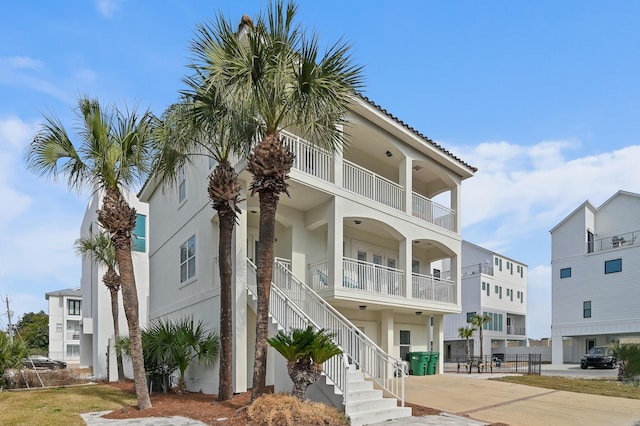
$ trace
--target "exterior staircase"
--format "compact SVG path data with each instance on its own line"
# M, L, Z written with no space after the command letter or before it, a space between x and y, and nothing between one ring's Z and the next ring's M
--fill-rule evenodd
M293 275L285 262L275 262L270 299L270 315L276 332L280 330L286 331L296 328L305 328L310 325L317 329L323 328L335 334L334 340L343 350L343 355L334 357L323 365L323 376L319 382L310 388L307 394L311 399L319 399L332 404L345 413L353 426L383 422L389 420L411 416L411 408L404 407L404 378L402 363L387 354L309 287ZM257 306L255 265L247 259L247 283L249 295L248 304L256 312Z

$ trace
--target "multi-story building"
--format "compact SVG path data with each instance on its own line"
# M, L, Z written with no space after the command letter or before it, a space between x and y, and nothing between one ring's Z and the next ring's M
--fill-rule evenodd
M466 341L460 338L458 328L470 325L466 322L475 314L488 314L492 319L483 325L483 355L509 354L509 347L526 346L527 265L466 241L462 242L461 294L462 312L458 314L446 315L444 323L444 360L452 360L458 357L464 358ZM473 356L480 356L480 344L479 333L476 332L471 343Z
M113 339L114 331L110 292L101 279L107 270L105 266L94 262L87 256L82 256L81 292L83 304L81 336L80 337L80 366L92 368L94 377L117 380L117 372ZM125 193L125 197L129 204L136 209L137 215L136 226L132 240L132 252L139 307L139 319L141 327L145 327L148 323L149 266L148 255L148 204L139 202L135 194ZM102 192L97 192L88 204L79 233L83 239L102 231L97 219L97 210L101 208ZM122 302L122 293L120 290L118 299L119 315L119 329L121 335L128 335L128 328ZM125 362L125 375L132 378L132 369L130 363Z
M619 191L597 208L587 200L551 230L552 246L551 264L552 268L552 363L577 363L582 355L593 346L609 345L623 338L640 336L640 312L637 307L640 296L640 210L640 194L623 191Z
M71 367L78 367L80 364L80 342L82 311L82 295L80 289L65 289L46 293L45 297L48 302L49 314L49 357L56 360L65 361Z
M331 153L288 132L280 135L296 156L289 182L290 197L283 195L278 206L275 245L276 262L271 295L272 317L285 329L294 324L314 323L337 333L336 338L352 365L372 376L388 374L396 359L404 358L407 352L430 350L443 350L443 315L461 312L460 260L461 244L460 206L462 181L472 176L475 169L364 97L353 101L344 131L350 139L343 149ZM141 201L148 202L153 220L150 224L150 287L149 318L193 316L215 330L219 323L218 222L207 195L207 177L216 163L200 156L191 167L182 170L176 188L168 191L151 178L140 192ZM235 303L233 316L234 392L242 392L251 387L255 334L255 265L258 242L259 202L248 189L251 178L242 159L236 162L246 197L234 234L233 291ZM218 388L218 369L195 367L189 371L189 388L215 394ZM278 389L287 388L278 381L288 378L285 364L270 351L266 380ZM432 274L432 264L446 258L452 265L449 280ZM342 386L344 366L324 367L337 387Z

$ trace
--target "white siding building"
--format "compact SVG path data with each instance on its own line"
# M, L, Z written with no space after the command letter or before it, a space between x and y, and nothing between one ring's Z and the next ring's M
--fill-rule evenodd
M115 362L115 350L109 350L109 340L113 338L113 324L110 292L101 280L107 268L93 263L88 257L82 256L82 265L81 290L83 303L80 361L81 367L92 367L94 377L107 379L112 381L117 380L117 370ZM137 210L137 219L132 242L132 252L139 306L140 326L145 327L148 323L149 266L148 255L148 204L139 202L135 194L125 193L128 203ZM93 196L88 205L82 223L80 234L83 238L102 231L97 219L97 210L101 208L102 193L98 193ZM120 335L128 335L128 327L122 303L122 292L119 291L119 325ZM132 371L130 363L125 362L125 376L132 377Z
M46 292L45 297L48 302L49 314L49 357L55 360L64 361L71 367L78 367L80 364L80 336L82 313L82 299L80 289L66 289L47 293Z
M362 370L377 357L387 360L404 357L407 351L428 350L432 340L436 351L442 350L444 314L460 312L460 205L462 181L473 175L475 169L366 99L358 98L352 106L347 129L350 143L334 155L284 131L282 136L296 156L289 182L290 197L281 196L277 214L275 254L278 259L274 272L272 291L272 309L295 305L289 312L298 312L337 332L338 342L346 352L349 360ZM217 267L218 223L207 194L208 175L215 164L203 158L184 171L176 189L164 190L152 177L140 193L141 200L148 203L153 220L150 225L150 318L192 316L214 329L218 328L220 287ZM242 392L251 387L255 334L255 275L253 263L258 246L258 199L247 191L251 178L242 159L236 164L244 189L244 203L234 235L234 392ZM218 393L218 367L208 369L196 367L190 369L187 384L191 390ZM266 384L276 384L276 390L290 390L285 363L270 350ZM450 279L435 277L430 264L448 258L452 266ZM332 380L339 383L343 378L338 371ZM434 319L433 335L428 324L431 315ZM334 318L336 323L322 324L325 318ZM282 312L272 311L276 321ZM371 341L379 349L367 349ZM432 201L436 195L443 205Z
M527 265L463 240L462 247L461 292L462 312L458 314L446 315L444 331L445 347L444 356L445 360L454 360L458 357L465 358L465 340L459 337L458 328L468 326L468 319L475 314L488 314L493 319L483 326L483 352L485 356L509 353L509 347L526 346ZM472 355L480 356L480 344L479 333L475 332L472 343Z
M640 311L638 307L640 294L640 194L619 191L597 209L587 200L551 230L552 244L552 363L577 363L584 352L596 345L608 345L626 337L640 336Z

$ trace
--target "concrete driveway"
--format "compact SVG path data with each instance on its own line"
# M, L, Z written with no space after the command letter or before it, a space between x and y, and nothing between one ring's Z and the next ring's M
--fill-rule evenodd
M449 413L488 423L505 423L513 426L568 425L606 425L617 426L640 425L640 400L591 395L545 389L490 380L485 379L491 375L457 374L443 374L427 376L406 376L405 387L406 401L427 406Z
M613 379L617 378L618 373L618 369L597 369L595 368L581 369L579 364L543 364L541 367L541 374L548 376L556 376L582 378L609 378Z

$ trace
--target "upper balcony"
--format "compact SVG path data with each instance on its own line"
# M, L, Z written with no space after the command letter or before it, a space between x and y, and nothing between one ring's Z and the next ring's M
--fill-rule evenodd
M485 264L479 263L477 264L462 267L461 272L462 277L470 275L482 274L484 275L493 276L494 274L493 266Z
M632 231L634 232L629 232L597 238L595 235L593 240L587 242L587 253L596 253L640 244L640 231Z
M292 134L284 131L280 134L295 156L293 169L318 178L326 182L331 183L374 202L391 208L450 231L456 231L456 212L451 208L438 204L428 197L415 191L411 191L410 198L407 198L407 191L404 186L355 162L354 158L366 158L366 154L363 154L352 148L350 161L347 157L336 156L330 152ZM412 186L424 188L435 184L417 176L417 172L424 167L416 165L412 167L412 175L408 180L412 180ZM387 165L377 162L378 167L386 170L388 174L399 173L398 169L394 170ZM432 192L440 193L453 190L452 186L444 188L440 182L438 188ZM368 159L368 164L376 164L373 160ZM430 176L429 181L438 180ZM341 168L340 173L336 173L337 168Z

